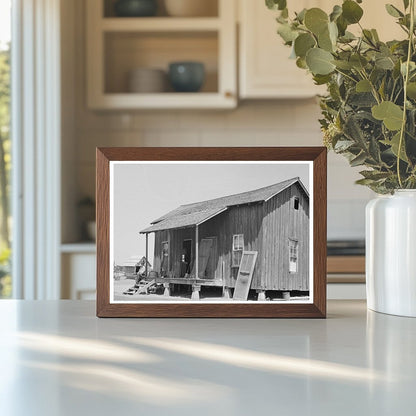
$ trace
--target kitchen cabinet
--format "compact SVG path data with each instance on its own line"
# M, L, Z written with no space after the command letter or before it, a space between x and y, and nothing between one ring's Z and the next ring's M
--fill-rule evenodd
M296 66L294 60L290 59L291 49L284 45L276 33L277 25L275 20L276 12L268 10L263 1L243 0L206 0L218 3L216 16L183 18L167 16L163 11L157 17L129 18L117 17L112 13L111 0L90 0L86 3L87 55L87 100L89 109L161 109L165 108L187 109L207 109L236 108L238 99L284 99L309 98L325 92L324 87L314 86L311 75ZM185 60L201 61L205 65L207 76L202 90L197 93L176 93L171 90L163 93L128 93L127 80L130 71L138 68L167 69L170 62ZM379 32L381 39L404 36L398 27L377 0L368 0L361 5L366 10L362 22L365 27L375 27ZM334 4L334 0L298 0L296 9L319 7L329 12ZM392 0L393 4L402 7L402 0ZM239 36L237 40L236 22L239 22ZM239 79L239 90L237 93L237 79ZM238 45L238 67L237 62L237 41Z
M63 299L80 300L95 300L96 286L96 266L95 243L78 243L76 244L63 244L61 247L61 254L62 282L61 286L62 290L61 296Z
M379 34L380 40L385 41L396 39L404 39L406 35L404 31L395 23L395 18L394 18L388 14L385 8L385 3L393 4L394 5L401 10L403 9L403 0L393 0L386 2L382 2L379 0L366 0L360 5L364 10L364 14L361 23L364 28L375 28ZM351 30L356 33L360 29L356 26L356 30Z
M87 100L89 109L131 109L190 108L209 109L234 108L237 103L236 5L234 1L226 0L206 0L218 3L217 16L187 17L169 17L166 13L153 17L115 17L110 2L103 0L88 0L86 25L87 33ZM193 93L178 93L166 88L166 92L152 93L129 93L127 78L130 71L141 68L156 69L167 71L169 63L176 61L198 61L204 63L206 74L205 81L201 91Z
M290 59L291 49L284 45L277 33L277 24L275 20L276 12L268 10L263 1L239 0L239 91L241 99L279 99L306 98L316 96L323 89L313 84L312 77L303 70L297 67L294 60ZM310 0L299 0L296 5L297 10L316 6L323 8L328 1Z
M284 99L312 97L325 92L325 88L313 85L312 77L303 70L297 67L294 60L289 58L292 50L284 45L277 33L277 24L275 20L277 12L268 10L263 1L239 0L238 6L239 26L239 94L241 99ZM377 29L381 39L403 38L403 33L392 17L388 15L383 4L378 0L367 0L361 4L364 10L364 15L362 21L362 26ZM289 3L292 11L295 6L298 11L304 8L319 7L329 13L332 9L334 4L341 4L341 1L335 2L331 0L298 0L296 5ZM402 0L395 0L390 2L403 9ZM348 29L354 32L358 32L360 28L356 25Z

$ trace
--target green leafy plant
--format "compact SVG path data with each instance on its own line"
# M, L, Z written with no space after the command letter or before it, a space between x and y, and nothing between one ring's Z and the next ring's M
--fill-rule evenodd
M364 13L360 4L362 0L345 0L340 4L335 5L329 14L319 8L303 9L290 18L286 0L266 0L267 7L278 11L278 33L286 44L292 48L292 54L296 59L296 65L310 72L316 84L326 85L328 94L319 98L323 117L320 121L326 146L348 158L351 166L366 166L361 173L363 178L356 182L382 194L391 193L400 188L416 189L416 85L414 0L403 0L402 10L390 4L385 5L387 11L406 34L404 40L381 41L376 30L364 28L359 24ZM358 27L360 35L356 36L348 30L353 24Z
M10 298L12 289L11 286L11 275L10 277L11 267L10 262L11 252L9 248L4 248L0 250L0 298Z

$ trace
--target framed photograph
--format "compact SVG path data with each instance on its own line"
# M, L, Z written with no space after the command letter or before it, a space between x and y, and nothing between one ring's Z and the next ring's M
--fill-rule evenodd
M322 147L245 147L241 148L97 148L97 317L214 317L269 318L280 317L325 318L326 311L326 149Z

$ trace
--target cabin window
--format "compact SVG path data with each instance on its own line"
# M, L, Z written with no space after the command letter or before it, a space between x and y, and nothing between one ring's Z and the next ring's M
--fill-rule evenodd
M239 267L241 261L242 255L244 248L244 235L242 234L235 234L237 235L233 235L232 254L232 267Z
M298 269L298 241L290 239L289 240L289 272L292 273L296 273Z
M299 210L299 199L300 198L296 197L294 199L294 208L295 210Z

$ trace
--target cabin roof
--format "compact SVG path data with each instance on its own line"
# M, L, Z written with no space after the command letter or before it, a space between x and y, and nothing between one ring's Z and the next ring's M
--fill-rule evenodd
M296 177L276 184L246 192L237 194L180 206L174 210L151 222L152 225L139 232L142 233L148 233L171 229L184 228L201 224L208 220L225 211L230 207L240 205L245 205L253 203L265 202L297 182L309 198L308 193L298 176Z

